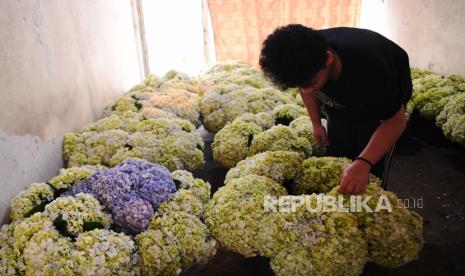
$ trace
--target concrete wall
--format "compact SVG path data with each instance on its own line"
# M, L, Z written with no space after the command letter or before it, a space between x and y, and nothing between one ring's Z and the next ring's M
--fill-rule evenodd
M429 69L442 74L455 73L465 76L465 1L461 0L385 0L385 23L386 35L406 49L410 56L410 60L412 65L417 67ZM363 0L366 1L377 1L375 0Z
M61 151L62 138L65 133L77 130L102 116L104 106L141 79L141 74L137 56L137 51L130 0L14 0L0 0L0 174L0 221L5 221L8 214L7 209L12 197L31 183L46 181L53 177L62 166Z

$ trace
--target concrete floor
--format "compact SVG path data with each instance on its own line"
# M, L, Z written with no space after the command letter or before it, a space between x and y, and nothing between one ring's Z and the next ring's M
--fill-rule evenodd
M426 121L414 116L410 122L407 130L397 144L397 146L388 180L388 190L394 191L408 205L423 216L425 245L417 260L397 269L387 269L370 263L366 265L363 275L465 275L465 147L450 142L445 139L439 129L435 128L432 122ZM262 257L252 258L245 258L240 255L221 248L217 254L205 267L192 269L186 275L251 275L273 275L267 259ZM195 175L209 181L212 185L212 192L216 191L222 184L227 171L212 160L210 145L212 138L211 134L204 132L207 148L206 153L207 163L204 169Z

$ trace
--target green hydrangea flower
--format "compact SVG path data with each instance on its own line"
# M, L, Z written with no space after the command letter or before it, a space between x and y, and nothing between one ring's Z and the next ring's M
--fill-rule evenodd
M136 248L133 240L128 236L122 233L118 233L108 230L96 229L79 235L74 243L75 249L72 251L71 258L75 264L75 272L80 275L133 275L137 274L137 270L135 266L137 259L135 253Z
M150 229L134 237L138 247L139 260L138 262L142 275L178 275L182 272L181 261L181 256L180 249L176 240L175 237L171 236L160 230L152 230Z
M272 195L272 196L287 195L286 190L280 185L269 178L263 176L253 175L249 175L231 180L226 186L222 187L213 195L212 200L205 206L205 220L214 237L224 246L247 257L258 254L260 246L257 236L262 227L259 223L265 214L264 211L264 202L265 196Z
M21 263L21 259L18 252L15 248L13 236L14 231L15 223L7 225L3 225L0 230L0 275L4 275L11 276L20 275L20 267L24 265Z
M117 124L104 127L96 127L100 122L95 123L93 127L81 133L67 134L64 139L64 158L68 166L93 165L101 164L105 166L112 167L129 158L141 158L164 166L171 170L182 169L194 171L202 167L204 163L203 149L205 144L196 129L189 121L178 119L168 119L164 118L154 119L142 119L138 121L137 117L130 116L118 119L116 115L112 115L115 120L120 120L121 124L117 125L122 129L109 129Z
M228 168L234 167L239 161L245 159L249 152L254 136L262 132L264 130L260 126L254 123L244 122L236 122L227 125L223 128L215 135L212 147L213 159Z
M360 275L367 260L367 244L361 232L357 228L357 221L353 215L346 213L318 213L308 212L305 207L300 207L293 213L271 213L270 216L274 215L279 217L274 219L275 224L270 225L273 232L266 236L269 240L277 233L278 237L271 252L271 266L276 275ZM277 241L283 241L280 245Z
M13 233L13 237L15 249L19 252L23 252L23 251L31 237L35 234L42 230L46 231L47 230L54 230L53 221L47 216L42 213L37 213L19 222L14 226Z
M25 275L75 275L73 268L75 265L71 257L73 246L69 238L62 237L56 230L51 229L49 230L41 230L32 236L24 250L23 254L25 266Z
M141 111L146 119L156 119L155 114L151 113L151 109L156 108L170 113L181 119L184 119L189 121L196 126L200 126L200 104L198 95L185 90L173 89L168 89L164 90L161 90L148 96L150 97L139 97L137 102L141 107Z
M157 210L158 215L165 215L169 216L171 213L176 212L182 211L195 216L199 217L203 217L203 203L199 198L195 196L193 190L179 189L178 190L171 199L162 203Z
M301 116L308 116L306 109L298 105L294 104L283 104L273 109L272 114L276 125L280 125L279 124L287 126L294 120Z
M13 220L22 219L20 218L28 217L37 212L43 211L46 204L50 202L54 199L54 192L53 188L49 185L45 183L33 183L25 190L21 192L14 197L11 202L11 207L10 218Z
M79 193L75 197L71 196L61 197L48 204L45 208L44 214L54 221L54 225L64 231L69 235L76 236L82 232L91 230L95 228L109 228L112 222L111 216L103 211L103 207L100 205L99 201L89 194Z
M178 190L181 189L186 189L192 191L193 195L197 197L202 203L207 203L210 199L211 189L211 185L207 182L206 182L201 179L193 177L192 173L184 170L177 170L172 172L171 171L171 176L176 185Z
M448 102L450 96L451 96L458 92L454 86L448 85L450 86L433 87L422 93L415 93L412 98L413 103L415 107L420 113L423 117L427 119L434 120L439 114L443 109Z
M149 229L158 230L162 231L176 240L181 258L181 264L183 269L187 269L196 264L206 264L210 258L216 254L217 244L216 240L212 239L209 231L206 225L201 222L198 217L184 212L171 212L171 213L159 216L154 216L149 226Z
M300 166L303 160L303 155L296 152L280 151L270 152L264 152L248 158L238 163L237 166L229 170L225 178L224 184L227 184L234 179L249 175L258 175L265 176L282 185L286 185L294 180L300 170Z
M264 112L260 112L255 114L251 113L245 113L233 120L232 124L239 123L252 123L260 126L263 130L271 128L274 124L274 120L273 117L270 113Z
M369 259L377 264L387 267L395 268L403 265L411 261L416 259L423 246L424 242L422 234L423 224L421 216L415 212L409 210L402 204L394 193L385 191L376 184L371 182L363 194L372 198L368 201L368 206L373 210L375 210L379 200L383 196L389 203L392 208L392 213L387 210L381 210L378 212L369 212L363 211L354 213L358 221L358 225L369 245ZM338 194L337 189L340 187L336 186L329 194Z
M352 160L342 157L311 157L303 161L301 168L295 180L293 190L295 194L325 193L329 191L340 183L340 177L344 169L352 163ZM370 182L380 184L381 180L370 173Z
M95 166L88 165L80 167L73 167L66 169L60 169L59 174L48 181L48 184L56 190L65 190L69 189L77 183L86 180L89 176L98 171L106 169L106 167L99 165Z
M299 137L302 137L309 140L311 145L312 145L312 154L316 156L323 156L325 153L326 149L323 147L317 144L313 137L313 127L310 119L308 115L304 116L301 116L292 121L289 125L290 128L294 129ZM326 126L326 120L322 120L322 124Z
M247 86L240 86L228 84L227 85L218 87L214 90L207 91L201 101L201 111L203 115L205 128L211 132L216 133L228 123L232 121L239 116L245 113L251 113L270 112L278 105L294 102L292 96L284 93L274 88L270 87L257 89Z
M442 128L444 135L453 141L457 142L465 146L465 93L459 93L449 98L451 99L449 101L441 112L436 119L436 124Z
M248 155L248 156L252 156L262 152L271 151L293 151L301 153L306 156L310 156L312 153L312 147L310 142L308 138L299 137L296 131L291 128L287 126L281 125L277 125L263 132L258 134L253 138Z

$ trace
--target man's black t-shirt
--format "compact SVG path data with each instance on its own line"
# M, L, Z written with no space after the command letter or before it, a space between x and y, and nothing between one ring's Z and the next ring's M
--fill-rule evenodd
M328 29L319 30L326 39L330 47L337 53L341 60L342 68L339 78L335 81L328 81L317 96L323 102L326 113L329 117L337 120L357 122L386 120L391 117L399 110L401 106L409 101L412 91L412 87L408 57L407 53L392 41L377 33L369 30L353 28L340 27Z

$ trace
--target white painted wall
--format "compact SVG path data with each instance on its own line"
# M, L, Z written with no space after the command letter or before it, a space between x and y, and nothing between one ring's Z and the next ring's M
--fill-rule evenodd
M400 45L409 53L411 66L428 69L443 74L455 73L465 76L465 57L464 53L465 47L465 0L383 0L362 0L361 27L373 29L380 32ZM376 14L370 23L366 20L371 14ZM370 6L372 8L362 9Z
M11 198L30 183L46 181L53 177L62 166L61 153L62 136L67 132L77 130L102 116L104 106L141 79L138 62L130 0L0 0L0 171L0 221L4 221L8 214L7 209Z

